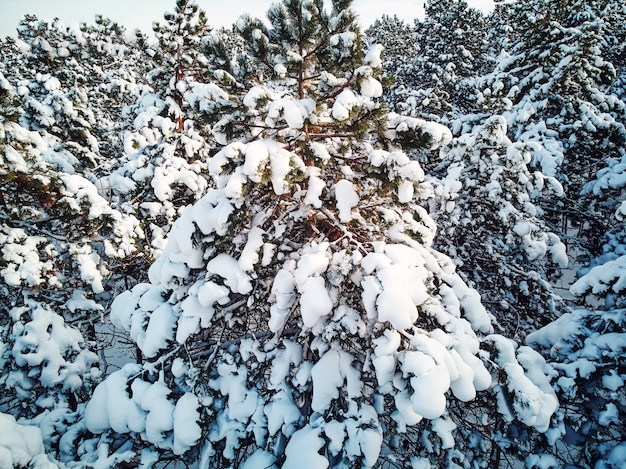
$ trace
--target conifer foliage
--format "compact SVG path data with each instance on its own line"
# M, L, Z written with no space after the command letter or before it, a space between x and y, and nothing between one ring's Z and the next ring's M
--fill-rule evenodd
M118 296L112 307L112 321L127 331L146 357L143 363L127 365L99 385L86 409L86 426L92 433L117 432L137 440L139 444L195 457L203 467L296 467L305 459L310 467L353 465L373 466L384 460L408 462L414 455L408 449L421 432L412 429L423 420L447 446L449 422L445 416L447 399L469 400L491 384L491 375L477 355L480 345L479 335L491 332L490 320L475 293L455 274L451 262L431 248L435 226L417 200L424 171L396 146L401 139L431 151L449 140L449 130L435 124L390 114L374 99L382 95L380 47L364 50L349 2L334 2L330 12L321 3L292 0L275 5L268 13L269 27L251 17L240 20L237 29L246 40L246 55L260 64L253 77L244 77L231 119L218 121L212 130L223 147L208 163L213 187L174 224L164 251L149 270L150 281Z
M199 467L203 468L486 467L622 467L624 459L624 349L626 133L623 44L626 11L620 1L538 0L499 3L487 19L461 0L428 0L425 19L411 25L385 15L362 34L352 0L282 0L271 5L264 20L243 14L232 28L211 29L207 14L193 0L177 0L150 36L126 30L103 16L75 31L58 20L48 23L29 14L19 25L17 37L0 41L0 387L0 467Z

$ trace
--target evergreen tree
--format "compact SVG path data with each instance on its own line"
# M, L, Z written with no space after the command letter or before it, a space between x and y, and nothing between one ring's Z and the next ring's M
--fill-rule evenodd
M138 36L131 40L127 39L127 33L123 27L97 14L94 24L81 24L81 32L79 41L81 45L81 63L85 69L87 99L91 103L95 121L91 129L100 144L99 152L102 157L101 164L105 166L102 173L107 174L115 167L123 153L123 146L119 134L126 130L128 124L125 118L125 108L135 103L138 97L147 87L144 67L146 63L147 52L139 45L143 37L137 30Z
M492 384L491 374L479 356L483 335L492 331L492 324L476 293L455 273L451 260L431 248L436 226L418 202L424 172L398 148L403 141L432 151L450 139L450 132L440 125L387 113L374 99L382 95L380 47L364 51L350 1L336 0L328 12L320 1L287 0L269 9L269 25L247 17L237 27L246 41L246 54L259 62L254 74L247 77L234 111L213 128L223 146L208 165L214 186L173 224L166 248L149 270L149 281L119 295L112 306L112 320L127 331L145 357L108 376L98 387L86 409L85 426L90 432L117 439L126 437L143 464L174 454L205 467L331 467L418 464L429 460L438 465L459 456L452 433L456 425L447 411L449 401L469 401ZM545 432L557 402L542 372L529 375L517 358L514 343L500 336L490 336L488 345L506 377L501 387L523 423ZM528 392L542 403L528 408Z
M495 71L478 81L479 99L485 114L501 109L515 140L539 143L532 152L530 167L560 180L564 187L565 197L558 199L548 198L536 201L544 219L563 240L569 243L576 262L585 264L603 252L606 239L619 239L622 229L614 216L620 204L620 186L614 182L615 169L618 173L623 157L622 144L626 135L624 102L611 92L611 82L615 75L615 68L604 57L605 37L609 29L604 2L595 3L572 1L566 2L546 1L513 3L511 13L516 20L510 54L504 52L499 58Z
M0 40L0 404L0 467L148 467L172 464L205 467L577 467L618 468L625 461L623 364L626 275L626 123L624 47L626 8L620 0L535 0L500 3L487 20L461 0L433 0L426 4L427 18L413 26L385 15L362 36L349 0L284 0L270 8L267 22L244 15L232 28L210 31L206 14L192 0L179 0L154 28L156 42L100 16L76 32L56 20L46 23L29 14L19 25L17 38ZM109 360L115 352L131 362L118 370ZM450 130L417 116L450 124ZM569 257L569 275L559 277Z
M465 87L462 80L477 76L486 65L484 19L479 11L469 7L464 0L431 0L426 3L426 18L421 22L416 22L415 28L419 52L413 59L397 70L398 82L401 87L395 93L404 95L402 102L397 105L398 111L417 116L425 116L431 119L449 121L455 113L464 113L471 108L472 94Z
M372 24L366 31L368 41L383 45L383 72L387 77L387 81L391 81L390 86L385 87L383 97L394 111L398 99L402 100L407 87L412 85L404 81L411 76L402 71L406 64L412 62L420 52L420 47L415 29L416 28L395 16L384 15Z
M163 117L169 117L175 124L176 131L181 132L184 127L184 103L183 94L191 81L201 81L203 60L201 54L201 41L204 35L211 31L207 24L206 13L192 0L177 0L174 12L164 14L165 24L155 23L153 27L158 43L154 50L154 59L156 68L150 72L149 78L155 89L165 93L164 99L167 109L163 111Z
M75 158L84 168L95 167L100 160L98 141L92 131L96 121L86 90L86 85L88 73L83 66L80 41L74 31L57 19L50 23L40 21L34 16L27 15L21 23L18 32L19 50L13 51L12 56L20 55L20 60L15 63L17 68L7 75L15 84L20 83L20 93L23 97L23 113L21 117L21 125L30 130L47 133L58 140L57 149L66 154L69 159Z
M142 219L146 238L146 251L152 256L158 254L164 246L164 236L181 209L199 198L207 187L206 169L211 147L210 136L193 105L211 86L203 82L203 65L206 61L200 49L201 40L209 30L206 21L206 14L192 1L178 0L173 13L164 13L165 23L155 23L154 30L158 42L142 52L141 57L153 65L146 78L149 86L137 88L136 102L125 108L125 125L119 136L124 145L119 166L101 182L123 201L132 200L130 210Z
M435 183L435 201L438 206L432 211L440 229L437 246L455 259L465 279L481 293L489 309L496 317L506 336L523 339L527 333L533 331L559 316L565 307L561 299L555 294L551 285L555 273L569 264L565 246L543 221L535 202L542 195L557 198L564 196L561 184L554 178L529 169L532 152L538 150L536 145L510 141L507 135L507 123L503 116L494 116L472 132L454 139L441 153L442 162L436 170L439 174L445 170L445 176Z
M89 349L97 347L95 325L110 299L109 293L122 274L123 259L136 253L137 221L118 212L99 195L96 186L81 174L82 167L46 130L34 131L21 127L24 97L18 96L14 87L0 74L2 105L0 109L0 179L2 186L0 217L0 313L0 384L3 388L0 411L9 413L15 418L33 418L44 431L42 435L46 450L58 452L61 436L68 425L78 420L80 408L100 375L98 356Z

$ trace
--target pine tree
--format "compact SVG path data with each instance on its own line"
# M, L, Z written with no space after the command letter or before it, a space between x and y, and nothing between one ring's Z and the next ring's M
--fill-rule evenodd
M471 108L472 96L463 83L464 79L476 77L486 65L484 19L480 11L470 8L465 1L455 0L431 0L426 3L426 18L421 22L416 22L415 29L419 52L413 59L397 70L398 80L404 91L403 103L398 103L397 109L401 112L417 116L425 116L431 119L449 121L455 113L463 114ZM395 94L401 94L400 88Z
M567 266L568 260L565 246L540 217L540 211L535 204L540 196L558 198L563 196L562 186L556 179L529 169L532 151L537 151L536 145L510 141L507 135L507 123L503 116L494 116L468 134L460 135L441 151L442 161L436 171L445 174L435 185L435 204L434 217L440 228L437 246L456 260L465 279L481 293L489 309L496 317L506 336L522 339L530 332L558 317L565 309L563 302L554 292L551 283L556 273Z
M127 32L123 27L107 18L97 15L93 24L82 23L79 41L81 45L81 65L85 68L84 76L86 80L85 87L88 100L91 104L94 117L92 132L100 143L99 152L101 157L102 174L107 174L115 167L123 153L123 146L119 135L128 125L125 116L125 108L135 103L141 92L147 88L145 72L142 67L146 64L146 54L139 44L142 38L141 34L130 41L127 37Z
M383 72L387 77L387 81L391 81L390 86L385 87L383 95L386 103L394 110L396 104L406 91L407 86L412 86L404 81L411 75L401 72L407 63L411 63L420 52L420 47L417 35L414 27L395 16L384 15L378 19L367 29L366 34L369 42L383 45Z
M423 171L399 149L402 142L433 151L451 138L448 130L437 124L388 113L376 99L382 95L380 47L364 51L350 1L336 0L328 12L321 1L287 0L269 9L269 25L248 17L237 23L247 49L244 54L259 65L240 76L241 93L225 104L232 114L224 115L212 129L222 146L208 164L213 186L173 224L165 249L149 270L149 281L118 295L112 306L112 320L126 331L141 350L144 359L108 376L97 388L85 411L85 426L90 432L116 439L146 465L159 458L182 457L203 467L342 467L349 465L406 464L429 460L437 465L458 456L452 432L457 425L447 411L449 401L469 402L493 383L490 372L479 356L483 336L493 329L476 291L469 288L454 271L452 261L432 248L435 225L419 203ZM523 422L544 432L557 403L549 388L544 390L542 373L530 376L516 357L514 342L492 335L487 343L507 377L502 385ZM213 94L198 106L220 113ZM524 408L529 390L543 405ZM104 457L123 457L111 449ZM432 444L419 447L417 442L430 440Z
M150 86L137 87L136 101L124 109L125 125L118 136L123 146L120 165L102 182L123 201L130 200L133 213L142 219L147 253L152 257L163 249L163 238L182 209L199 198L207 187L206 168L212 142L205 123L194 108L196 102L211 85L204 82L203 69L206 60L201 51L201 41L210 29L206 23L206 14L192 1L178 0L173 13L164 13L165 23L155 23L154 30L158 42L141 51L141 59L152 66L144 78Z
M558 450L553 447L554 440L538 442L540 451L555 465L594 465L601 467L618 467L623 455L623 437L618 416L622 411L623 394L620 389L624 377L618 365L622 341L615 334L623 324L623 275L624 229L622 212L624 193L620 178L623 169L624 104L616 90L616 45L615 21L621 8L612 2L539 1L515 3L510 8L507 23L512 25L509 38L510 53L499 56L496 71L488 76L489 87L484 88L485 112L492 112L493 103L500 103L515 137L530 144L543 143L532 151L531 166L560 179L565 187L565 197L557 201L550 199L538 202L546 211L543 217L582 258L574 260L583 264L570 290L578 305L545 327L527 336L526 342L546 356L548 373L555 377L553 385L563 408L555 416L555 436L559 441Z
M602 253L605 233L614 233L608 237L613 237L622 229L614 224L620 198L620 188L614 187L602 188L623 158L621 147L625 137L624 102L611 92L611 83L616 70L606 58L604 37L609 29L605 7L599 3L577 2L538 1L513 4L510 12L517 22L511 35L511 50L499 57L495 71L479 81L479 99L484 115L499 109L507 119L511 133L516 140L540 143L533 152L530 167L560 180L566 193L564 198L538 200L537 205L544 213L543 218L564 241L569 243L576 262L584 264Z
M164 14L165 24L155 23L153 29L159 45L155 49L154 61L157 67L148 75L155 89L165 91L165 100L167 108L166 114L175 124L176 131L181 132L184 127L184 103L183 94L190 81L200 81L202 60L200 49L202 37L210 31L207 25L206 13L192 0L177 0L174 12Z
M0 384L3 389L0 410L16 419L34 419L45 432L41 435L47 452L58 452L61 437L68 424L78 421L80 405L87 399L100 375L98 356L93 351L97 346L94 325L110 298L106 290L117 277L115 267L120 259L135 252L133 221L112 209L98 194L96 187L66 163L65 155L55 148L55 140L47 141L49 137L19 126L22 102L11 85L0 72L0 86L3 104L0 110L0 179L2 186L0 217Z
M27 15L22 21L18 30L18 38L20 50L15 50L11 56L20 55L20 60L15 62L16 70L11 71L8 76L16 84L20 80L20 93L24 95L23 106L24 112L21 117L21 125L30 130L47 133L58 140L57 148L68 153L68 158L75 158L85 167L96 167L100 159L98 141L91 130L96 122L86 91L87 73L83 66L81 55L81 45L76 33L57 19L51 23L40 21L34 16Z

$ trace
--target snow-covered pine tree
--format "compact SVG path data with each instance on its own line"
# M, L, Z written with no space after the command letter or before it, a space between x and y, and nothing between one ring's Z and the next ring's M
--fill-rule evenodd
M623 101L612 92L611 82L615 75L615 67L604 58L612 55L604 38L613 36L615 17L618 8L610 8L610 2L592 3L575 1L563 2L540 0L512 4L499 12L502 16L508 11L511 25L510 51L501 53L493 72L478 80L478 103L484 116L498 109L505 116L512 139L527 143L531 149L529 168L558 179L564 185L565 197L536 199L542 218L561 239L570 244L570 251L579 255L574 264L586 263L599 256L589 267L593 267L604 260L615 259L615 248L623 242L623 223L618 219L623 198L623 184L619 183L623 165L623 143L626 137L626 107ZM475 117L460 121L459 126L469 132Z
M624 354L626 343L623 330L626 325L626 308L615 307L610 309L575 308L545 327L527 336L526 342L545 356L547 363L546 373L554 376L554 387L561 405L554 419L561 434L558 445L544 444L542 451L554 461L553 467L597 467L610 469L622 467L626 456L626 436L623 419L626 409ZM622 266L622 285L625 270ZM587 281L595 280L591 274L592 279L581 277ZM605 273L610 267L603 266Z
M558 213L574 217L578 211L586 212L585 217L592 231L603 223L599 220L593 223L594 215L578 204L581 186L594 177L606 152L613 154L624 139L624 103L610 93L610 85L615 75L615 67L604 58L604 35L608 28L598 4L581 1L536 0L515 3L510 11L514 31L510 50L500 57L495 71L487 76L479 86L482 91L476 103L487 105L483 110L503 112L517 141L540 141L547 152L533 154L533 165L549 176L558 176L564 184L567 196L555 207L543 207ZM588 238L597 240L597 231Z
M24 112L21 117L21 125L27 129L48 134L57 140L56 146L60 153L67 153L68 164L72 165L81 164L83 168L96 167L100 159L98 141L91 130L96 121L86 90L89 73L83 64L81 42L76 32L56 18L53 22L40 21L34 16L27 15L20 23L15 49L10 56L19 57L5 74L14 85L19 87Z
M384 15L372 24L366 31L368 41L382 45L384 49L383 71L390 86L384 87L383 98L393 111L398 100L406 99L403 95L407 92L407 88L412 86L410 74L402 73L403 69L417 57L420 52L420 47L417 34L414 26L395 16ZM403 82L409 77L410 83Z
M555 418L555 429L561 433L558 444L543 442L543 462L534 455L526 461L527 465L577 466L620 467L624 459L624 435L620 419L624 411L623 383L625 378L620 362L623 355L624 291L624 185L624 103L620 95L619 74L619 25L624 19L622 2L537 1L515 3L499 12L509 12L511 54L503 53L493 74L488 75L489 88L483 88L487 114L498 101L515 138L535 147L530 165L564 181L566 197L558 200L548 199L539 204L545 208L544 221L562 221L552 225L571 246L590 260L589 266L580 270L570 290L579 305L544 328L527 336L526 342L546 356L548 374L555 376L554 387L562 406Z
M467 282L481 292L488 309L496 317L505 336L523 339L528 332L535 330L559 316L564 309L563 301L555 294L551 285L550 273L567 266L568 260L565 246L543 221L535 202L541 195L557 198L563 195L562 186L556 179L529 169L532 152L537 150L537 144L511 141L507 135L507 122L503 116L494 116L471 132L454 139L441 152L441 163L435 171L446 175L432 181L435 192L433 200L440 206L432 211L440 231L436 246L454 259Z
M92 132L100 143L101 169L99 176L108 175L117 164L123 152L123 141L119 136L129 126L124 113L125 107L135 104L140 93L147 88L145 69L150 64L146 57L146 49L141 47L139 43L143 37L138 31L136 36L130 40L124 27L100 15L96 15L94 24L83 23L80 27L81 34L78 39L81 51L81 64L84 68L85 88L94 116L95 121L92 125ZM102 187L103 192L111 188Z
M607 25L606 44L604 48L604 54L608 61L610 61L616 70L616 77L611 86L611 91L621 99L626 101L626 24L624 20L626 17L626 5L622 2L612 0L608 0L605 9L605 21Z
M478 294L459 278L450 259L431 248L436 226L418 202L424 172L398 148L401 141L432 151L451 139L449 131L437 124L391 114L375 99L382 95L380 46L364 51L350 0L334 0L329 12L322 1L285 0L269 9L269 24L246 17L237 23L251 59L256 60L255 74L247 74L234 110L212 129L223 148L210 159L209 170L214 184L198 202L186 208L171 229L165 249L149 270L149 281L117 296L112 308L112 320L127 331L143 353L144 360L124 366L100 383L87 407L84 424L90 432L118 441L120 450L105 447L98 457L150 464L176 455L204 467L369 467L386 463L402 466L467 460L455 447L455 423L447 412L448 401L470 401L493 381L481 357L481 337L493 331ZM514 343L494 334L488 342L503 378L500 409L545 432L557 403L531 349L523 350L524 363L517 360ZM77 456L89 460L92 456L81 445ZM206 101L206 107L215 106L214 93ZM504 410L509 396L513 410Z
M123 202L129 202L129 208L141 219L146 239L146 252L151 256L157 255L164 247L164 237L182 208L198 199L206 190L208 183L206 175L208 157L212 150L212 139L205 122L201 122L194 106L196 101L216 87L203 81L203 72L206 61L201 51L201 40L210 30L206 23L206 14L191 0L177 0L174 12L164 13L165 23L154 23L154 31L158 41L143 51L142 59L153 65L146 76L149 86L137 88L136 103L125 108L126 125L119 137L124 144L119 166L100 182Z
M55 120L54 103L64 102L57 79L48 74L46 78L18 81L19 90L5 78L5 64L19 62L20 52L30 57L32 49L26 47L12 52L0 66L0 182L3 189L0 195L0 385L3 389L0 412L8 412L15 418L34 418L43 431L42 436L47 450L58 450L61 436L69 423L77 421L79 408L99 375L97 355L90 350L84 337L95 340L94 328L111 297L106 289L116 282L124 257L135 255L138 221L117 211L100 195L84 161L80 161L80 150L49 131L65 124ZM27 106L36 107L47 117L46 126L33 130L30 126L39 127L23 115ZM34 95L40 84L53 83L47 91L59 92L60 100L37 100ZM30 92L24 88L32 84Z
M484 19L480 11L470 7L464 0L430 0L425 3L426 15L423 21L415 23L415 34L420 52L396 72L400 88L395 91L397 101L403 95L402 103L397 104L397 111L414 116L424 116L434 120L448 122L456 114L464 114L471 107L472 93L465 89L463 79L478 76L487 64L485 56L485 38Z
M174 12L168 12L164 14L165 23L155 23L153 28L158 44L154 49L154 60L156 68L149 73L149 78L155 89L164 94L163 98L167 108L163 116L171 119L175 124L176 131L181 132L184 128L185 112L183 95L192 81L201 81L203 66L207 61L202 59L201 44L202 38L211 31L207 24L206 13L192 0L177 0Z

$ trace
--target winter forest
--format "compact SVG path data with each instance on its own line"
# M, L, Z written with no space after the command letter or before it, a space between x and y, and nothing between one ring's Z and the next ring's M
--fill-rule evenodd
M0 39L0 468L456 468L626 468L626 4L621 0L526 0L499 4L487 17L460 0L427 0L425 18L411 24L386 15L363 31L349 0L280 0L260 20L243 14L232 28L212 28L206 13L192 0L173 0L171 12L155 20L153 32L129 31L101 15L78 30L27 15L17 26L17 36Z

